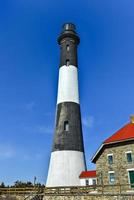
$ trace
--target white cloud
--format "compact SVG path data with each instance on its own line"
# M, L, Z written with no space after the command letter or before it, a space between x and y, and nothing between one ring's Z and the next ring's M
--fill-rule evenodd
M82 124L86 127L92 128L94 125L95 120L93 116L89 116L87 117L83 117L82 122Z
M20 158L26 161L39 160L40 160L45 156L39 152L32 153L30 152L26 152L22 149L16 149L15 151L15 148L8 144L0 144L0 160L11 159L11 158L15 158L19 159Z
M28 127L24 127L25 130L33 134L33 133L36 134L34 133L39 134L44 134L53 133L53 128L49 126L41 125L35 125L37 126L30 127L26 126Z
M36 159L39 160L43 158L43 155L40 153L36 153L35 156Z
M40 153L37 153L33 154L26 154L20 157L27 161L35 160L39 160L43 158L43 155Z
M20 157L27 161L34 159L33 158L33 156L26 154Z
M6 144L4 145L5 144L0 144L0 159L4 159L13 158L15 155L15 150L10 146Z
M39 125L41 126L37 126L36 131L36 132L41 133L52 133L53 131L54 130L50 127L45 126L43 125Z

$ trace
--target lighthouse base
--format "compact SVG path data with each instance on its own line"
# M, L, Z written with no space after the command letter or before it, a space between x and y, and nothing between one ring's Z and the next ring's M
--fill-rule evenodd
M81 172L86 170L86 167L84 154L83 152L67 150L62 150L64 151L55 151L51 153L50 163L49 168L47 180L46 185L46 187L50 187L65 186L79 186L80 184L79 176Z

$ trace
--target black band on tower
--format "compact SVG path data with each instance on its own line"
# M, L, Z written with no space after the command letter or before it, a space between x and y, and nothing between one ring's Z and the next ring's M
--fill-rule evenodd
M84 152L83 141L82 132L81 119L80 108L79 104L71 102L65 102L57 105L57 109L56 124L54 141L53 145L53 149L52 151L71 150L79 151Z

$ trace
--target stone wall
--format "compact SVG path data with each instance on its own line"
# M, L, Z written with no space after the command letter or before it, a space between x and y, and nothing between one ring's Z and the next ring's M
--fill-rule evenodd
M24 200L24 197L15 195L0 195L0 200L22 200L23 199Z
M0 200L26 200L24 199L28 200L32 200L33 198L33 196L25 195L0 195ZM37 198L36 200L38 200ZM34 200L35 200L35 199L34 198ZM39 200L40 200L40 199L39 198Z
M129 195L119 196L113 195L115 196L111 195L112 196L104 195L96 195L90 196L86 195L88 196L84 195L86 196L47 196L42 199L45 200L134 200L134 196Z
M68 196L70 195L64 196L65 195L59 196L60 195L54 196L44 196L43 200L134 200L134 195L129 194L127 195L121 195L123 196L117 195L76 195L72 196L74 195ZM4 196L0 196L0 200L24 200L24 196L23 195L21 196L15 196L9 195L11 196L2 195ZM32 200L31 198L27 198L27 200ZM37 198L36 200L41 200Z
M134 162L129 164L127 163L126 154L125 152L130 151L132 151L132 155L133 161L134 161L134 143L130 142L132 143L126 143L118 145L109 146L106 148L104 150L96 162L97 178L98 184L102 184L107 185L109 184L109 179L108 172L110 171L114 171L115 173L115 184L129 184L128 172L127 169L131 169L134 168ZM107 155L109 154L113 154L113 164L108 164L108 160Z

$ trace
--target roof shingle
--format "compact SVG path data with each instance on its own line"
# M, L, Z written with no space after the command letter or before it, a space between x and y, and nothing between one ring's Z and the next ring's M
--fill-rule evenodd
M96 163L97 158L98 160L99 153L100 155L103 151L106 146L107 148L107 145L113 144L130 141L133 140L134 140L134 117L133 115L131 120L130 123L127 124L116 132L111 136L104 141L100 147L96 152L94 156L92 158L92 162L95 163Z
M79 177L80 178L95 178L96 176L96 170L91 170L93 171L82 171L82 172Z
M128 124L124 126L124 127L120 129L111 136L104 141L103 143L106 144L110 143L123 141L127 140L134 139L134 123L128 123Z

